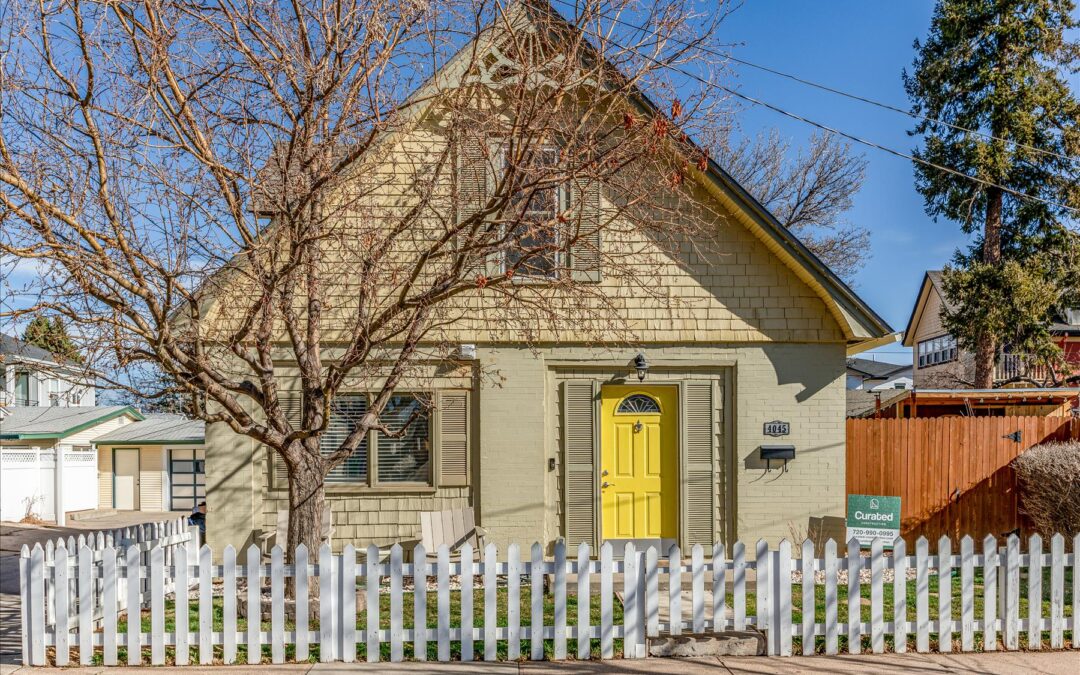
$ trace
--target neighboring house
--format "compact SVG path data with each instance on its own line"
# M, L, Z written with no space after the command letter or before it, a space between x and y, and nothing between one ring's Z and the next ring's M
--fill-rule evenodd
M970 387L974 381L975 367L973 354L959 348L956 338L945 329L942 318L943 311L951 307L943 291L941 271L928 271L925 275L903 339L903 345L913 348L913 361L914 385L918 388L947 388ZM999 356L994 376L995 383L1015 382L1021 386L1033 386L1032 382L1042 386L1053 385L1053 376L1044 365L1033 364L1027 355L1013 352L1006 346ZM1064 350L1071 372L1065 375L1065 381L1069 383L1080 381L1080 309L1071 309L1057 322L1050 326L1050 331L1058 345Z
M153 414L138 422L105 432L93 439L98 451L97 475L98 501L100 508L114 508L120 510L164 511L189 511L205 498L205 460L204 425L202 421L191 420L179 415Z
M847 359L847 389L852 390L870 390L909 389L913 384L913 367L909 364L897 364L862 358L855 357Z
M46 350L0 333L0 406L47 406L62 407L95 405L95 385L82 368L60 362Z
M920 389L891 392L869 392L848 390L848 417L929 418L954 416L983 417L1021 416L1064 417L1080 415L1080 388L1001 388L991 390L957 389L950 390Z
M53 520L62 525L68 512L98 508L97 473L97 457L94 447L94 439L106 432L111 432L144 418L131 406L61 407L32 407L18 406L6 409L0 418L0 520L19 520L30 511L45 520Z
M432 399L436 407L399 438L372 433L355 457L332 473L327 490L335 521L334 546L413 540L419 535L420 512L471 506L490 541L498 544L566 541L569 546L633 540L687 545L783 538L811 517L845 515L845 358L889 336L889 326L717 164L711 162L689 194L717 218L706 247L687 243L662 266L650 269L670 289L671 303L644 296L626 307L635 333L610 336L611 343L631 346L600 348L588 333L571 330L538 345L488 319L490 296L478 293L442 336L471 357L429 365L431 371L400 387L383 418L392 428L408 418L421 394ZM274 529L277 510L289 508L283 465L253 440L217 422L206 428L207 540L216 549L250 543L255 532ZM423 128L389 139L384 162L424 146L436 155L448 141L442 125L422 122ZM359 389L340 395L325 438L328 447L338 444L351 419L365 413L369 392ZM793 445L796 455L783 472L775 460L767 477L762 445ZM207 298L206 317L228 316L231 305L227 287ZM591 280L613 296L627 292L605 269L594 269ZM787 422L790 432L780 439L765 434L767 422ZM650 366L640 382L633 363L639 353ZM648 454L653 478L644 481L645 462L629 461ZM298 391L283 399L298 413ZM336 279L345 298L352 279ZM599 213L607 206L607 195L597 195Z

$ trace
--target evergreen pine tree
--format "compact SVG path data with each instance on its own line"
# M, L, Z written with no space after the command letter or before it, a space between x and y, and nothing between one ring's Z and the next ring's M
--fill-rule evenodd
M65 326L59 317L52 317L42 314L37 314L31 321L24 332L23 341L46 350L58 358L67 361L81 363L83 359L78 349L68 334Z
M976 235L970 250L959 252L946 272L945 291L957 309L945 312L945 325L976 358L975 387L991 387L998 350L1004 345L1041 355L1046 361L1057 358L1046 327L1065 304L1075 300L1078 279L1075 223L1080 205L1080 104L1064 77L1080 65L1080 45L1069 41L1070 30L1077 28L1074 0L939 0L927 41L914 43L918 53L912 71L903 77L915 113L953 126L923 120L912 133L924 134L924 145L914 153L924 162L954 169L976 180L959 176L916 162L916 187L924 197L928 215L958 222L966 233Z

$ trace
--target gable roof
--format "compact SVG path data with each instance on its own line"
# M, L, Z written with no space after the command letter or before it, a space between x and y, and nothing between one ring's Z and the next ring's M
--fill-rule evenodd
M913 368L912 363L902 364L898 364L861 358L847 358L847 369L855 371L875 379L886 379L893 375Z
M849 355L892 342L896 339L896 334L886 321L880 316L799 239L713 159L709 153L701 152L708 159L704 173L692 166L688 169L708 191L729 209L740 223L756 237L821 299L846 338ZM468 65L467 59L474 51L481 40L494 44L496 31L505 23L496 22L485 28L423 82L401 105L402 116L416 121L437 102L431 94L440 89L453 89L461 83ZM538 13L569 34L579 33L578 29L569 22L546 0L523 0L513 4L509 12L521 11L523 20L530 20L530 12ZM630 102L652 118L666 116L636 84L631 86ZM392 129L371 147L376 147L396 136L400 131ZM211 277L223 272L234 264L235 259ZM590 55L600 60L601 54L590 49ZM693 147L701 149L693 139L686 139ZM210 314L210 306L205 306L204 317ZM619 72L609 62L605 62L613 72ZM507 23L519 20L514 15Z
M58 363L50 352L46 350L13 337L5 334L0 334L0 356L5 357L19 357L54 363Z
M204 443L204 422L200 420L192 420L180 415L168 414L153 414L140 421L117 428L93 439L96 444L107 444L130 443L165 445L200 444Z
M926 305L931 293L937 294L944 308L951 310L956 309L947 299L943 290L942 280L943 270L928 270L925 274L918 294L906 327L903 333L903 345L909 347L914 346L914 329L922 319Z
M127 415L137 420L144 419L143 415L131 406L46 407L20 407L10 408L0 424L0 439L56 439L74 434L120 416Z

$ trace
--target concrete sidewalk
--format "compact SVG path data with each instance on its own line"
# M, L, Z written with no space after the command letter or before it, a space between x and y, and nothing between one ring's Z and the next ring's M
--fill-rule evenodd
M755 657L688 659L650 659L634 660L501 663L439 663L315 664L268 666L189 667L175 668L158 667L70 668L61 669L2 667L1 674L37 675L49 672L64 673L68 675L113 672L197 673L224 672L240 675L264 675L275 672L291 674L364 672L403 675L426 673L449 675L476 673L495 675L604 675L618 673L673 673L683 675L722 675L864 673L879 675L897 675L911 673L933 675L949 673L1003 675L1021 674L1074 675L1080 672L1080 651L1026 652L938 655L923 654L777 658Z

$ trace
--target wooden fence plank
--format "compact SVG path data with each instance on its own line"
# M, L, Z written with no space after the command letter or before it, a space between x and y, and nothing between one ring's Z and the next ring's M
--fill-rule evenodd
M320 662L331 662L335 660L336 645L335 622L335 607L334 600L336 593L334 575L334 558L329 544L324 544L319 548L318 559L319 605L319 656Z
M733 547L733 616L734 630L741 631L746 629L746 576L745 545L740 541L736 541Z
M176 549L173 562L175 567L174 594L175 644L174 657L176 665L188 665L190 661L189 621L190 585L190 572L189 567L193 550L196 545L195 541L181 543Z
M141 604L141 585L140 581L141 555L138 547L128 545L125 550L127 593L127 661L128 665L135 666L141 664L141 626L139 620L133 620L133 615L138 618Z
M1019 596L1020 574L1020 557L1019 538L1015 535L1010 535L1007 541L1005 567L1005 602L1003 618L1003 633L1006 650L1017 650L1019 646Z
M577 571L577 615L576 619L577 635L577 659L582 660L587 660L591 658L591 636L590 568L591 564L589 546L587 542L582 541L578 546Z
M307 661L309 656L309 552L305 544L300 544L297 548L294 555L295 579L295 612L296 642L295 651L297 662Z
M451 656L450 633L450 592L449 583L450 569L449 548L444 544L438 547L437 557L437 657L440 662L449 661Z
M883 542L880 538L876 537L872 540L871 550L871 647L874 654L884 653L885 647L884 592L884 563Z
M938 597L939 651L946 653L952 651L952 582L951 541L944 535L938 540Z
M103 579L102 612L103 662L106 666L118 665L117 655L118 593L119 579L116 550L110 545L104 548L101 554Z
M909 567L905 539L898 537L893 541L893 554L892 558L894 571L893 591L894 607L893 615L894 629L894 651L899 654L906 653L907 649L908 620L907 585L907 571Z
M79 592L78 605L78 639L80 664L89 666L93 661L93 635L94 629L93 622L95 598L95 586L93 578L93 551L87 545L83 544L78 547L78 588Z
M705 629L704 590L704 551L700 544L696 544L692 547L691 556L692 619L692 629L694 633L703 633Z
M983 602L984 616L983 647L984 651L993 651L997 649L998 619L998 571L999 567L997 539L994 535L987 535L983 541L983 554L984 558L983 573Z
M681 570L682 564L680 547L676 545L671 547L668 554L669 592L668 600L670 621L669 634L679 636L682 632L682 574Z
M517 543L513 543L508 546L507 553L508 569L507 592L507 619L508 629L507 660L515 661L520 658L521 621L520 610L520 593L521 571L520 548Z
M849 653L858 655L861 651L861 604L859 600L861 596L861 587L860 572L862 568L861 548L859 542L855 539L851 539L848 543L847 570L848 586L847 603L848 609L847 632Z
M419 543L414 548L413 554L414 608L414 637L413 646L414 658L419 661L427 661L427 641L428 637L427 612L427 594L428 572L427 552L424 546Z
M1064 562L1065 556L1064 537L1059 533L1055 533L1051 540L1051 586L1050 590L1051 616L1050 647L1054 649L1061 649L1064 645L1064 583L1065 569ZM1074 641L1080 632L1075 626L1080 623L1080 617L1074 617L1074 627L1073 631ZM1074 555L1079 555L1080 551L1074 551Z
M808 538L803 541L801 548L802 580L801 619L801 631L802 655L812 655L815 650L815 619L816 597L816 567L814 542Z
M726 557L724 544L717 542L713 546L712 570L713 616L713 630L717 632L725 630L727 624L726 615L727 608L726 593ZM655 591L650 591L651 596L659 594Z
M535 661L542 661L544 657L544 649L543 630L544 626L543 597L544 590L543 557L541 545L537 542L532 545L531 552L531 559L529 567L531 585L530 592L530 625L529 629L530 641L530 658Z
M775 585L776 589L772 613L772 628L779 631L778 650L779 656L792 656L792 616L791 575L792 561L791 544L787 539L780 540L778 553L775 557L776 563L776 569L772 571L776 580Z
M261 553L258 547L253 544L246 551L245 571L247 604L246 645L247 664L252 665L259 664L262 658L261 639L262 599L261 574Z
M659 560L659 553L656 546L648 546L645 552L645 609L646 637L658 637L660 633L659 627L660 623Z
M553 591L554 613L554 639L553 652L555 660L565 660L567 652L567 639L566 635L567 619L566 604L567 600L566 585L566 547L565 540L561 538L556 541L554 549L554 587Z
M403 587L403 550L400 544L396 543L391 547L390 558L390 626L391 662L396 663L404 660ZM371 552L369 547L366 563L371 564ZM377 562L378 551L376 547L375 552Z
M925 653L929 651L930 620L929 615L929 576L928 543L925 537L919 537L916 544L916 650L920 653Z
M838 616L838 573L837 544L833 539L829 539L825 545L824 573L825 593L826 654L833 655L838 654L838 639L839 635Z
M1028 600L1028 630L1027 649L1032 650L1041 649L1042 595L1042 567L1042 558L1043 550L1041 535L1035 534L1029 538L1029 559L1027 596Z
M55 609L54 635L55 653L55 662L58 667L68 666L70 653L69 640L69 599L70 574L68 549L64 542L60 540L60 545L56 547L54 555L53 580L55 591L54 605Z
M285 663L285 599L284 592L285 582L284 559L283 550L278 544L271 549L271 635L271 655L272 663L277 664Z
M473 566L473 547L467 543L460 548L460 555L462 570L460 577L461 586L460 599L460 619L462 639L461 644L461 661L466 662L472 661L474 657L473 633L474 621Z
M150 552L150 584L151 606L151 665L163 665L165 661L164 634L165 617L164 598L165 585L164 574L165 550L160 546L155 546Z
M974 549L973 542L970 536L964 536L961 541L961 651L968 652L974 650L975 599L974 586Z
M498 583L496 571L497 563L497 548L493 542L485 546L484 557L483 579L484 587L484 661L497 661L497 643L496 630L498 625L497 588Z
M202 545L199 554L199 583L198 587L199 599L199 663L204 666L213 663L212 633L213 617L212 556L212 549L207 545Z
M777 654L775 635L771 625L770 618L771 601L769 593L773 582L769 565L772 556L767 543L764 539L759 539L755 545L755 574L756 614L755 621L757 629L766 633L769 638L766 643L767 647L766 654L771 656Z
M601 583L600 597L601 615L601 659L612 659L614 634L613 627L613 586L612 582L613 556L611 542L604 542L601 547L601 565L600 569Z

